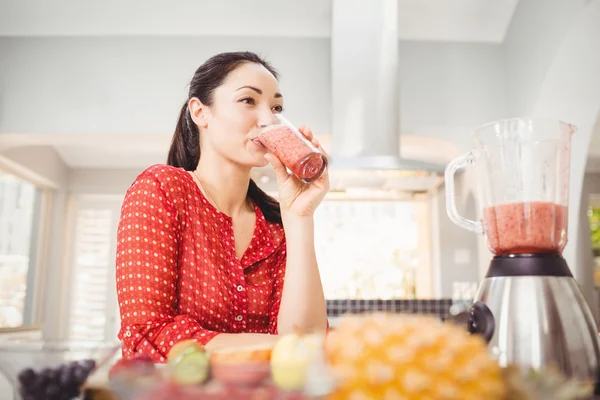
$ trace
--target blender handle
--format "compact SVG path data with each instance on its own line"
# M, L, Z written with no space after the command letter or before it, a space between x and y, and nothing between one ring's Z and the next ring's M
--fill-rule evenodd
M478 234L483 234L483 227L482 222L470 220L459 215L456 207L455 194L455 184L454 180L456 171L469 165L474 164L475 158L472 152L469 152L451 161L447 166L445 170L446 207L449 218L457 225L462 228Z

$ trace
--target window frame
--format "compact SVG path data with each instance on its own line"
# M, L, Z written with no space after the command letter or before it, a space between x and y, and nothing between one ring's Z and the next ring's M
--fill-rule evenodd
M0 156L0 170L12 175L21 180L33 185L37 190L32 221L29 255L29 262L26 280L26 287L23 311L23 326L41 325L44 311L44 286L48 265L44 263L48 253L49 234L50 220L54 188L43 179L37 179L34 174L27 173L24 169L18 168L4 158Z
M104 332L104 340L114 340L120 324L120 319L118 313L118 305L114 280L116 276L116 255L117 237L116 233L120 219L120 213L124 195L102 194L69 194L68 199L67 222L65 239L66 243L74 243L77 224L77 216L78 210L89 208L105 209L110 207L115 213L111 221L110 231L115 233L109 240L110 246L109 250L106 310L106 320ZM66 249L64 269L68 277L61 301L64 311L61 323L61 337L69 338L71 331L71 325L72 295L76 281L75 260L76 254L74 245Z
M406 202L415 203L416 207L415 211L419 221L418 244L419 266L416 272L415 281L415 299L429 299L438 298L441 291L439 264L439 244L433 233L439 228L439 216L433 200L439 195L438 190L428 193L413 193L366 189L340 192L328 192L323 199L323 203L330 202L384 202ZM277 199L279 193L275 190L267 190L267 194Z

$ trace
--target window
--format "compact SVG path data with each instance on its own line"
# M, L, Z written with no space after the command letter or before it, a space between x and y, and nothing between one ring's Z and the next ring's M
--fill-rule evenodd
M0 168L0 327L16 327L32 322L33 314L32 306L35 286L33 280L35 273L35 246L40 218L41 202L44 190Z
M315 216L315 243L326 299L376 299L413 298L419 295L419 285L429 279L429 210L427 201L396 201L337 199L329 197L319 206ZM84 197L75 199L71 212L73 216L71 242L67 245L73 249L71 257L70 314L68 327L69 337L76 338L114 339L119 327L118 307L115 290L115 263L116 237L122 199L108 198L101 199Z
M417 287L429 279L429 243L428 204L423 201L338 200L325 200L315 212L315 245L326 299L383 299L414 298L418 295L428 296L424 293L417 293Z
M75 339L91 339L102 340L115 338L117 320L115 285L114 279L115 273L115 251L117 226L120 215L121 199L116 199L112 197L103 198L85 197L79 197L74 200L74 206L71 211L73 216L72 237L71 274L68 333L69 337Z

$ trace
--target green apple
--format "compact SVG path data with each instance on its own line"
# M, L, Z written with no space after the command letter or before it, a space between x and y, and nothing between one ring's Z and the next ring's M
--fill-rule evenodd
M192 339L187 339L179 342L173 345L168 353L167 358L167 363L172 364L183 354L191 352L205 352L204 347L199 343Z
M199 384L205 381L208 377L209 363L209 356L202 345L192 340L185 340L178 343L172 347L168 354L167 361L170 371L171 376L173 381L181 385L186 385Z
M171 365L170 363L171 371L170 376L175 383L182 385L188 385L201 384L207 379L209 370L209 355L205 352L192 351L181 354Z
M271 354L271 376L273 381L280 389L290 391L301 390L304 386L306 382L307 371L311 367L311 363L318 359L322 356L324 349L324 337L320 334L310 334L304 335L296 333L282 336L277 342Z

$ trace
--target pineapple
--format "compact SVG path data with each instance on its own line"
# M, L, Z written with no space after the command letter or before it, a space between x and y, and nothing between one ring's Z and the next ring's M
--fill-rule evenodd
M480 337L471 335L464 329L453 324L445 324L435 318L417 315L399 315L377 313L361 316L345 316L336 330L328 336L326 344L327 357L338 381L337 389L329 396L330 400L352 399L413 400L481 400L504 400L505 392L502 370L496 361L490 357L486 344Z

